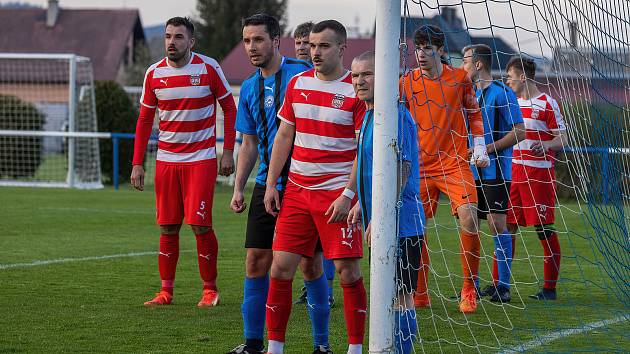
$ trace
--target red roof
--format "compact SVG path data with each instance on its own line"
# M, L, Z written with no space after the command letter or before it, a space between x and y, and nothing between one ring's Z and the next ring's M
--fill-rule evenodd
M0 37L0 52L9 53L60 53L75 54L90 58L94 69L94 79L99 80L115 80L129 39L144 40L144 35L138 11L130 9L69 9L61 8L55 25L51 28L46 26L46 9L34 8L0 8L0 21L7 30Z
M235 85L239 85L256 70L251 64L245 52L242 42L233 48L220 64L229 83ZM374 50L374 38L364 38L360 39L347 39L347 48L344 54L344 58L343 62L345 67L349 68L354 57L368 50ZM294 46L294 40L290 37L282 37L280 41L280 53L289 57L295 57Z

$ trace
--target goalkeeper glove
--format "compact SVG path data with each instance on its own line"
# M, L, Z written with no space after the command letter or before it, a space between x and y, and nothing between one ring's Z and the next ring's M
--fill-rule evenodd
M470 162L471 164L481 168L489 166L490 162L485 143L484 137L473 137L473 151Z

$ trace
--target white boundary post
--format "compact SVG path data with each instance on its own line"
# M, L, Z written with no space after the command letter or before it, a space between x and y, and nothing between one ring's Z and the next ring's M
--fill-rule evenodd
M396 145L398 125L398 79L400 58L399 53L400 17L401 9L400 0L376 1L375 76L375 96L373 166L372 209L370 284L369 353L395 353L394 328L395 269L397 243L396 226L397 162Z
M68 132L75 132L76 128L75 124L76 110L76 56L72 55L69 59L69 79L68 122ZM75 141L74 137L69 137L67 141L68 143L68 164L67 181L68 187L73 188L75 183Z

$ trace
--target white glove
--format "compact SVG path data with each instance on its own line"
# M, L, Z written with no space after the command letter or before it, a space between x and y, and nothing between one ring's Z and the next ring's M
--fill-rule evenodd
M485 141L484 137L473 137L473 151L470 162L471 164L481 168L486 167L490 165L490 159L487 152Z

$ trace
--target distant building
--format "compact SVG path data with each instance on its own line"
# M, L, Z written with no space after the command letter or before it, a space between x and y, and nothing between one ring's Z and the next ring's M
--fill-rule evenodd
M48 0L48 8L14 8L0 7L0 21L6 29L0 38L0 53L58 53L75 54L89 58L93 64L94 80L114 80L122 83L127 69L133 65L136 46L146 41L138 10L134 9L71 9L59 8L59 0Z

